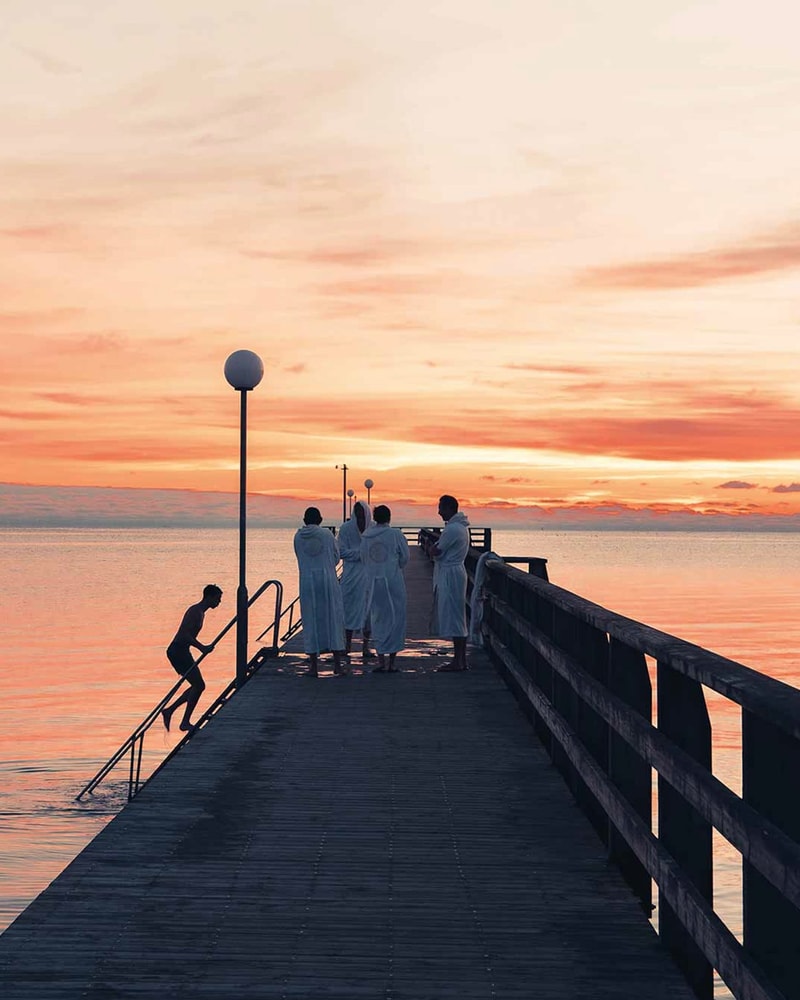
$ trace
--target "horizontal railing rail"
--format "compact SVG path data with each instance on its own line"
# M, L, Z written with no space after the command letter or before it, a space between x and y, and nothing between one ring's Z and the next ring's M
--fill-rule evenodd
M520 700L549 753L634 892L649 913L652 879L659 890L659 934L699 997L712 998L715 969L737 998L768 1000L800 997L800 811L793 778L800 767L800 691L722 656L615 613L553 585L534 572L524 573L499 559L489 558L481 588L483 640L489 654ZM713 690L741 707L743 789L740 797L711 773L711 723L702 689ZM713 908L712 830L716 829L742 857L744 934L742 945ZM652 771L658 777L658 834L652 830ZM655 715L648 658L655 663L657 719ZM467 562L473 579L476 561L472 553Z
M93 777L81 790L75 798L79 801L85 794L92 794L99 784L125 759L129 759L128 800L135 796L143 784L141 776L145 736L185 681L193 666L176 682ZM270 588L275 588L275 604L272 624L265 631L273 630L273 637L270 651L262 647L248 665L250 674L259 666L269 653L276 654L278 650L278 631L276 624L281 618L282 610L283 586L281 581L271 579L264 582L248 601L248 609ZM184 744L230 696L236 684L233 680L215 700L211 709L207 711L193 728L173 749L169 757ZM210 643L210 652L201 652L194 663L198 665L215 650L218 644L238 621L235 615L222 629Z
M420 545L427 555L431 556L431 550L441 533L442 527L421 526L423 527L405 527L401 528L407 540L415 542ZM492 529L487 527L470 526L469 530L470 536L470 548L480 552L487 552L491 550L492 542Z

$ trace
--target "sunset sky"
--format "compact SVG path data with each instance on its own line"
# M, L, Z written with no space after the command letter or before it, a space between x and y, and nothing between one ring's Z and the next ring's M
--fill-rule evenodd
M249 399L251 491L301 502L340 497L343 461L360 496L365 476L375 479L374 500L425 504L443 491L455 493L468 506L618 516L623 512L800 516L800 62L797 0L682 2L675 0L402 0L137 0L4 0L0 58L0 333L3 345L0 480L8 484L234 492L238 489L238 399L222 377L225 358L240 347L262 355L266 377Z

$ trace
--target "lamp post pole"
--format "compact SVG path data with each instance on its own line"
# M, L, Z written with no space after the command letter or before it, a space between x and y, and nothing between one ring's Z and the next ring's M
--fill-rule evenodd
M248 628L248 593L246 583L246 486L247 470L246 466L247 454L247 394L249 390L243 388L238 390L240 394L240 453L239 516L239 577L237 591L236 677L237 688L244 682L246 672Z
M263 377L263 363L257 354L242 349L231 354L225 363L225 376L230 385L240 393L240 465L239 488L239 576L236 605L237 632L236 637L236 687L241 686L247 678L248 610L248 593L246 583L246 490L247 468L247 393L257 386Z
M367 490L368 499L367 501L369 507L371 502L370 497L371 490L374 485L373 479L367 479L364 481L364 485Z
M341 468L343 475L342 499L343 507L343 516L342 518L343 522L347 520L347 473L348 467L344 462L341 466L337 465L337 469Z
M355 494L353 488L347 490L347 497L349 498L348 513L348 517L352 517L352 511L353 499Z

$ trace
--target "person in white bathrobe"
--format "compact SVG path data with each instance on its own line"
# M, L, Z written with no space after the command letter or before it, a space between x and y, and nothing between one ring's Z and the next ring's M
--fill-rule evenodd
M367 575L361 559L361 549L362 535L372 522L369 506L360 500L353 504L351 519L343 523L339 531L338 543L343 566L341 585L344 610L345 644L345 655L351 654L354 631L360 631L362 635L362 657L364 661L375 658L369 651L370 629L367 605Z
M438 512L445 523L437 542L431 551L434 558L434 634L453 640L454 658L438 668L439 672L460 672L468 669L466 657L467 638L466 607L467 574L464 562L470 547L469 519L458 508L458 502L454 496L444 495L439 499Z
M374 524L364 532L361 545L361 558L368 578L368 604L373 639L378 657L378 665L373 672L398 672L395 662L397 652L404 648L405 643L407 598L403 570L409 559L408 543L400 530L390 526L391 512L387 506L380 505L374 509Z
M294 534L294 548L299 568L299 584L304 650L309 656L308 676L318 677L318 654L326 649L334 652L334 674L348 673L343 665L344 649L344 617L341 588L336 573L336 567L340 559L338 544L332 532L321 526L322 516L317 507L308 507L304 515L304 526Z

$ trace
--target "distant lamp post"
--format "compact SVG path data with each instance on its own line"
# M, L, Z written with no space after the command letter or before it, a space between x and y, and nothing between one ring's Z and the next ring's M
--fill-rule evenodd
M352 488L347 490L347 496L349 499L348 517L352 517L352 510L353 500L355 492Z
M342 518L343 522L347 520L347 472L348 468L346 464L340 465L342 466L336 465L336 469L341 469L343 473L342 499L343 505L343 514Z
M229 384L240 393L240 476L239 531L239 582L237 592L236 682L237 687L245 682L247 671L248 611L248 596L246 582L246 475L247 453L247 393L255 388L263 378L264 366L260 356L248 350L238 350L231 354L225 362L224 375Z
M364 485L367 490L367 495L368 497L367 501L368 507L370 504L370 492L374 485L373 479L367 479L364 481Z

